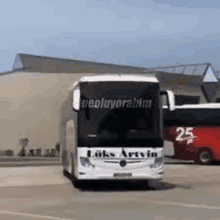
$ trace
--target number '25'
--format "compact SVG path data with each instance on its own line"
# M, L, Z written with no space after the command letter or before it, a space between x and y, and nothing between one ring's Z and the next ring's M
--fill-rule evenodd
M193 131L193 127L187 127L185 130L183 127L179 127L176 129L176 133L180 131L181 132L177 135L176 140L177 141L183 141L189 138L194 138L194 136L192 132ZM183 135L187 135L189 137L183 137Z

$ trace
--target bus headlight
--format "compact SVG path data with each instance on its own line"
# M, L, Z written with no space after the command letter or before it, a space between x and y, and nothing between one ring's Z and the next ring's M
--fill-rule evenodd
M88 167L92 166L94 169L95 166L90 162L89 158L85 157L80 157L80 161L82 165L82 166L87 167Z
M163 163L163 157L158 157L157 159L156 157L154 163L150 165L150 168L155 168L160 167Z

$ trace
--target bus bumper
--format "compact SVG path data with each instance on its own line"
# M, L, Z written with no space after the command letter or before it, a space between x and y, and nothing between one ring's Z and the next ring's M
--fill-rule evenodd
M116 172L105 172L103 169L102 172L94 170L82 170L78 171L78 174L76 178L79 180L152 180L150 179L158 180L162 180L163 178L164 171L162 167L161 169L153 169L148 171L148 172L145 170L137 170L134 172L128 172L130 171L122 172L124 171Z

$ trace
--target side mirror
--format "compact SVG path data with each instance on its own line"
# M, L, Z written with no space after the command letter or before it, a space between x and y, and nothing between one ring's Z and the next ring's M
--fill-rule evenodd
M174 94L171 90L167 90L167 92L169 107L170 111L174 111L175 109L175 98Z
M175 98L173 92L169 90L164 90L166 91L160 91L161 98L163 96L165 96L165 103L163 103L164 105L163 104L163 109L169 109L171 111L175 110Z
M73 91L73 99L72 106L75 111L79 111L80 109L80 90L81 89L77 88Z

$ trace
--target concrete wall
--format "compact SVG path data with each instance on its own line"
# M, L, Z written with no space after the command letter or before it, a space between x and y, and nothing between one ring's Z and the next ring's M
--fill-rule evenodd
M42 150L46 148L54 148L59 139L59 133L60 113L63 102L68 95L68 88L78 79L84 75L80 74L50 74L28 73L13 73L15 74L5 75L0 77L0 104L1 108L0 121L0 150L13 149L15 154L17 154L21 148L19 144L19 140L26 137L30 140L27 149L33 149L42 148ZM86 75L93 75L91 74L83 74Z

